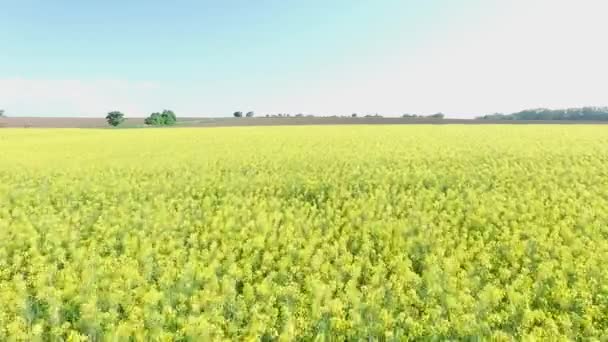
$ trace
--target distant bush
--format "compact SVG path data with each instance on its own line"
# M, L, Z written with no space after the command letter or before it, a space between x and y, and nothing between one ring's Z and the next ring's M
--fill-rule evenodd
M170 110L163 110L161 114L157 112L153 113L147 118L143 121L146 125L159 126L166 126L175 124L178 121L174 112Z
M107 114L106 117L108 124L115 127L121 124L125 120L124 115L124 114L118 111L112 111Z
M256 114L252 111L250 111L246 113L246 117L252 117Z
M428 118L440 119L444 119L445 115L442 113L437 113L435 114L429 115Z
M4 110L0 110L0 117L4 117L5 111Z
M240 118L244 115L243 114L241 111L237 111L233 113L233 116L239 118Z

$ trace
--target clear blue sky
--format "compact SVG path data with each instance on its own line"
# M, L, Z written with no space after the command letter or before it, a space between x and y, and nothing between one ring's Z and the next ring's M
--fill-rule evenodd
M467 116L497 111L514 111L528 107L547 106L608 105L607 92L598 90L602 85L597 79L607 79L605 38L608 31L603 15L608 9L602 0L420 0L194 1L88 1L0 0L0 106L10 115L60 116L65 115L102 116L109 110L122 110L128 115L139 116L168 107L185 116L226 116L236 110L254 110L257 114L288 112L339 114L380 112L386 114L445 112L453 116Z

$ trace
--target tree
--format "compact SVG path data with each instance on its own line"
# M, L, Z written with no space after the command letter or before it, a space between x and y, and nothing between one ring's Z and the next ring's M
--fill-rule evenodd
M437 119L442 119L446 116L442 113L438 113L434 114L427 117Z
M237 118L241 118L243 115L244 114L240 111L237 111L233 113L233 116Z
M119 125L125 120L124 115L124 114L118 111L112 111L107 114L106 119L109 125L113 126L115 127Z
M5 111L2 109L0 109L0 117L4 117L4 115Z
M171 110L163 110L163 111L161 114L161 118L163 119L164 125L172 125L176 123L177 121L177 119L175 113Z
M250 111L246 113L246 117L253 117L255 113L252 111Z
M160 114L155 112L156 113L152 113L149 117L144 120L144 123L147 125L160 125L162 124L162 120Z
M358 116L357 113L353 113L351 116L351 117L356 118Z
M149 117L144 120L145 125L162 126L173 125L178 121L174 112L170 110L164 110L160 113L156 112L151 114Z

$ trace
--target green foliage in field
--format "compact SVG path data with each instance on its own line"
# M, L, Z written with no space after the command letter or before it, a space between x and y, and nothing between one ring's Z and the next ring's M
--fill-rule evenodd
M106 116L106 120L108 124L115 127L119 125L124 122L125 118L124 119L124 114L118 111L111 111L113 112L109 112Z
M487 339L588 340L608 338L608 130L600 126L343 126L156 130L0 130L3 147L0 169L0 340L76 340L83 338L102 340L284 340L345 340L462 339L472 337Z
M173 111L169 110L163 110L161 114L157 112L153 113L148 117L143 120L146 125L159 126L169 126L174 125L177 121L176 115Z
M479 117L476 119L499 120L561 120L584 121L604 121L608 120L608 107L583 107L581 108L555 109L540 108L524 110L516 113L506 115L498 113Z

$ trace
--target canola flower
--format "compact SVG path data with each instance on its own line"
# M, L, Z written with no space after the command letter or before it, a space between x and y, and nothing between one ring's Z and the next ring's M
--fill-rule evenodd
M129 130L2 129L0 137L0 341L98 341L343 340L480 339L505 340L600 340L608 338L608 130L604 126L352 126Z

